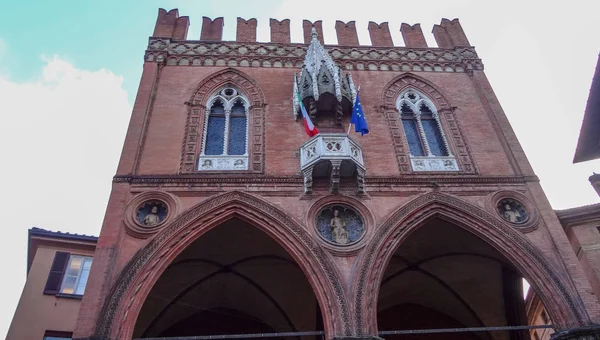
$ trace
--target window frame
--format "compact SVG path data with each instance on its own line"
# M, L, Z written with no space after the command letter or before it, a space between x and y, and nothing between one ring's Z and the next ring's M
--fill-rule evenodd
M72 339L73 334L72 332L60 331L46 330L44 334L43 340L49 340L53 338L58 339L65 339L69 340Z
M82 297L84 294L87 286L87 282L89 278L89 274L91 271L91 267L93 263L93 256L69 253L69 257L63 273L63 275L57 296L66 297ZM65 282L68 276L67 273L71 265L73 258L77 257L82 258L82 262L76 277L76 281L74 285L74 293L67 293L63 292ZM91 261L90 266L83 291L80 295L76 292L79 285L81 278L82 273L87 259Z
M249 170L250 150L249 143L250 133L251 111L250 102L246 96L235 86L223 86L208 99L206 106L201 148L196 167L197 171L245 171ZM223 104L225 119L223 137L223 152L219 155L207 155L206 153L208 134L208 126L213 106L219 101ZM244 110L244 114L246 126L244 140L245 152L241 155L233 155L229 154L230 144L231 122L231 117L242 117L242 115L231 114L233 108L240 100ZM233 90L233 94L227 95L226 90Z
M454 171L459 171L458 163L452 151L443 127L438 110L434 103L425 95L416 89L408 88L401 92L396 101L396 109L406 144L411 164L413 171L439 172ZM423 120L428 120L435 121L434 125L436 129L433 133L438 133L441 138L441 143L438 147L444 151L442 155L434 155L423 124ZM412 120L416 128L417 137L419 141L423 155L413 155L411 149L404 122L408 120ZM404 105L411 109L411 113L403 113L402 109ZM429 112L423 112L421 108L423 105L429 109ZM408 97L411 93L414 97L412 98Z

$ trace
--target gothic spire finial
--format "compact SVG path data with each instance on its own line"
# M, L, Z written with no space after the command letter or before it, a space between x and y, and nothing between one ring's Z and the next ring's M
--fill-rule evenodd
M311 29L311 41L307 48L302 70L295 83L301 95L301 101L308 97L312 97L317 102L321 94L326 92L334 95L338 102L342 102L342 88L344 85L344 96L350 100L352 95L351 93L346 93L348 89L347 80L339 66L333 60L318 38L317 30L313 25ZM294 101L294 110L297 115L297 105ZM296 89L293 96L297 96Z

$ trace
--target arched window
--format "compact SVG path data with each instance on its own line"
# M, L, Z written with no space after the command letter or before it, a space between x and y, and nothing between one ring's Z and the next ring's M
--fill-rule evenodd
M231 87L227 87L220 90L208 100L206 115L202 149L198 165L198 170L248 170L248 115L249 101L237 90Z
M408 144L412 166L414 171L456 171L458 168L455 158L452 154L441 124L439 115L434 104L425 96L416 90L408 89L399 96L397 103L397 107Z

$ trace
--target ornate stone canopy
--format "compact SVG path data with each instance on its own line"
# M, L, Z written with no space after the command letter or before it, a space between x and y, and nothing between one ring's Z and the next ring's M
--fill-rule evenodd
M341 119L344 112L350 111L356 95L356 91L352 79L351 75L345 75L340 68L329 55L318 39L314 26L311 35L311 42L307 50L299 79L294 74L294 88L293 93L294 117L297 118L301 115L300 110L299 100L296 94L298 91L304 106L308 109L310 117L315 119L318 111L334 111L336 120L341 123Z

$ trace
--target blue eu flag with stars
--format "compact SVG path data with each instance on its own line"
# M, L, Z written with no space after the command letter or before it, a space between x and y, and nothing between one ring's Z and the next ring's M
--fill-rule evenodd
M365 118L363 109L361 105L358 92L356 98L352 111L352 115L350 123L355 124L355 132L360 132L362 136L369 133L368 125Z

